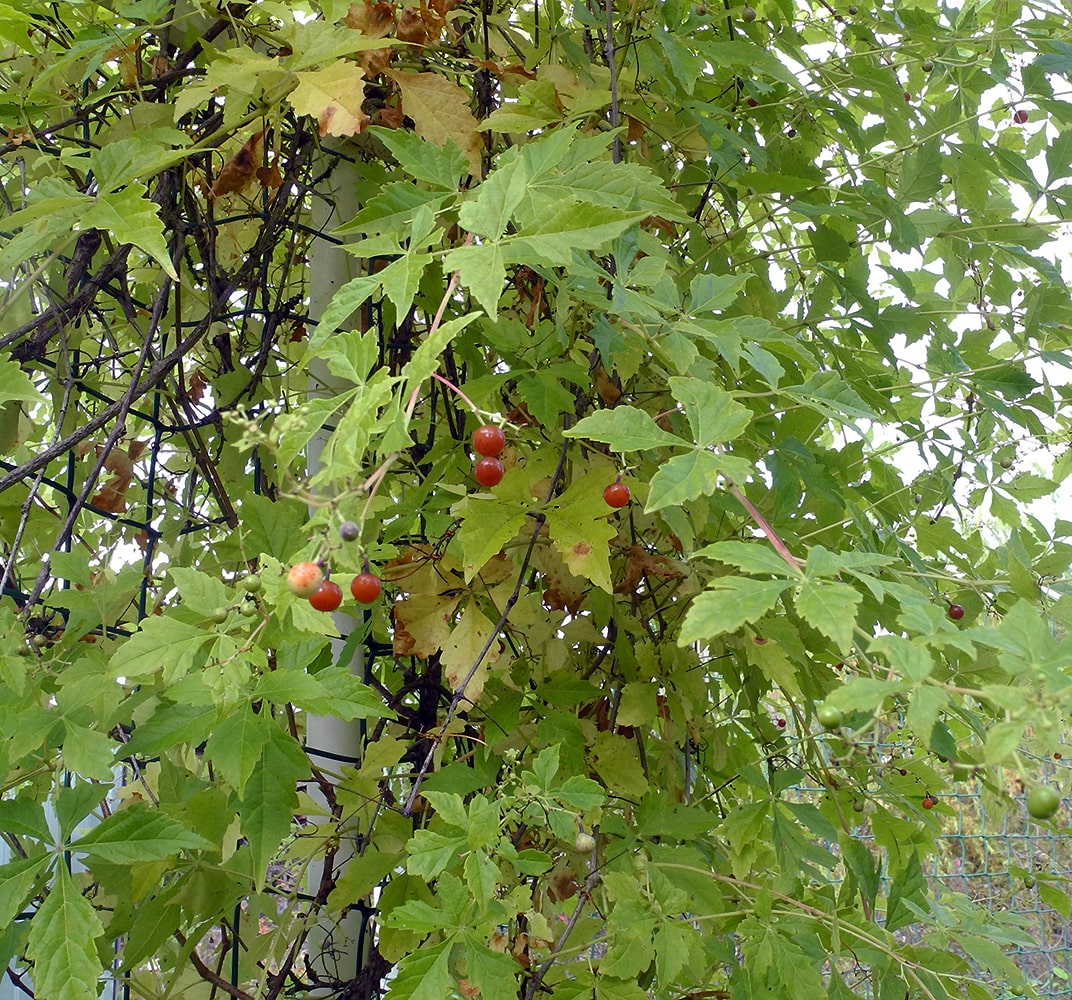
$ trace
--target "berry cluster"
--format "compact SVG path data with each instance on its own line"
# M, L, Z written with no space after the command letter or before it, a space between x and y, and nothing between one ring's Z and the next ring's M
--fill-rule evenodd
M485 424L477 428L472 435L473 450L481 456L475 463L473 471L474 477L480 485L489 488L498 484L503 479L504 469L499 457L506 445L505 435L501 428L491 424Z
M287 587L296 596L308 599L311 606L319 611L332 612L339 608L343 599L342 587L329 579L321 562L303 561L293 565L287 573ZM366 560L365 571L355 576L350 585L350 590L354 600L363 605L373 604L382 592L382 583L379 577L370 572ZM352 542L360 537L360 526L351 520L340 524L339 533L343 541Z

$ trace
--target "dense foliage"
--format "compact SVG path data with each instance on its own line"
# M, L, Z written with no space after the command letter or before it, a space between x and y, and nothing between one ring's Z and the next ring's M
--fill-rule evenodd
M656 0L186 3L11 0L0 4L2 533L0 823L12 859L0 867L0 957L41 1000L93 999L116 976L139 998L304 995L516 998L978 997L1031 986L1002 951L1024 937L1011 918L929 890L921 873L957 779L981 778L994 807L1063 818L1040 763L1055 752L1070 691L1069 523L1046 506L1067 471L1070 298L1057 255L1072 177L1072 18L1060 3L765 0L758 6ZM1044 900L1068 916L1063 886L1047 881ZM894 731L909 749L894 759L879 746Z

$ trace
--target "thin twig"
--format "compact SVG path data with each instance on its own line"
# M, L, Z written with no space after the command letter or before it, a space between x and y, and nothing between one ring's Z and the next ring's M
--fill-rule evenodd
M412 790L402 810L403 815L410 815L424 777L430 769L436 749L465 698L464 694L467 686L474 676L504 627L521 593L535 546L547 516L541 511L535 515L535 523L516 580L515 586L487 640L475 659L467 674L458 683L444 720L438 731L431 741L429 749L415 778ZM558 462L546 494L545 503L549 503L554 496L565 466L569 443L568 438L563 442Z
M612 147L612 159L614 163L619 163L621 159L621 147L620 138L616 131L619 125L618 89L613 17L613 0L604 0L606 22L604 43L606 60L609 69L611 98L610 111L610 127L615 130Z

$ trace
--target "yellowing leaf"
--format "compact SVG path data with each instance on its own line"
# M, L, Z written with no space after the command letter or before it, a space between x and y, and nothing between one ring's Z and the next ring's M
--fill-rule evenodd
M471 604L465 608L460 621L451 633L449 639L443 643L441 661L447 683L452 690L456 690L466 678L492 633L493 623ZM481 661L476 671L465 685L465 698L471 702L476 702L482 692L490 664L499 659L498 645L494 644Z
M339 61L321 70L298 72L299 84L287 99L298 114L307 114L317 119L320 135L347 136L357 134L367 127L370 120L361 107L364 97L363 70L351 62Z
M392 72L388 74L400 86L404 113L413 120L418 134L438 146L443 146L449 140L454 142L466 155L471 173L478 175L480 170L481 140L478 131L479 124L469 108L469 96L462 88L436 73L416 73Z

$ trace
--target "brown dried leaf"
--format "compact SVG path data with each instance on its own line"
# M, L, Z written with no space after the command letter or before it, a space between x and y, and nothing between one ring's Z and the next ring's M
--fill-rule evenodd
M270 190L274 190L281 186L283 179L278 167L277 163L273 162L268 166L264 166L257 168L256 175L262 186Z
M381 2L375 3L365 0L365 2L351 4L348 13L343 19L342 23L361 32L366 38L375 39L386 37L395 30L395 7L393 3ZM394 54L391 47L366 51L358 59L367 79L377 76L386 68Z
M377 110L373 116L373 124L392 129L402 128L404 117L401 107L393 106L388 106Z
M632 142L639 141L646 133L646 126L638 119L627 115L625 116L627 124L627 141Z
M573 897L578 892L579 884L576 873L568 870L553 872L546 889L548 898L554 902L559 902Z
M648 574L665 578L681 578L685 575L665 556L648 553L641 545L635 544L630 546L628 559L624 576L614 587L615 593L626 594L633 593L642 579Z
M187 395L190 400L195 403L199 403L203 398L209 383L201 369L196 369L192 374L188 382Z
M400 40L420 47L424 46L432 35L429 26L422 15L421 11L416 8L408 7L402 13L399 19L395 36ZM438 37L437 31L434 37Z
M597 392L605 405L612 406L621 398L622 392L615 379L608 375L605 369L600 365L593 374L593 381Z
M365 0L365 3L352 3L347 14L342 20L344 25L358 30L367 37L373 39L384 37L393 30L395 23L395 4L387 2L372 2Z
M232 158L221 169L210 191L210 197L215 198L232 193L240 193L252 181L257 163L261 156L262 144L266 130L262 130L251 137Z
M116 475L107 480L95 496L91 498L90 503L99 509L111 513L124 513L127 509L126 494L131 482L130 477Z

